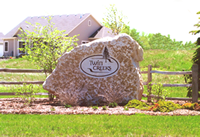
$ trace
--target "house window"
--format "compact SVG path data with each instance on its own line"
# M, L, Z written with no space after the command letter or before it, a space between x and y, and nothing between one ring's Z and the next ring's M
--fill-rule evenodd
M8 42L5 42L5 52L8 52L9 48L8 50L9 46L8 48Z
M23 49L25 48L25 42L19 41L19 48L24 48ZM22 50L19 49L19 53L26 53L24 52L26 51Z
M88 20L88 26L91 26L91 20Z

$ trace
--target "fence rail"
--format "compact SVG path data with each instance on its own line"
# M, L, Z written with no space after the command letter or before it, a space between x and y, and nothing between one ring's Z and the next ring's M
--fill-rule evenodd
M167 97L164 99L169 100L183 100L192 101L192 98L186 98L172 97ZM149 96L145 94L141 95L144 97L148 97ZM150 97L157 97L154 95L150 95Z
M42 70L28 69L10 69L4 68L0 68L0 72L6 72L19 73L44 73L44 71Z
M166 71L150 71L150 73L156 73L160 74L173 75L183 75L192 74L192 71L178 71L174 72Z
M148 71L141 71L142 74L146 74L148 75L148 79L147 82L143 82L144 85L147 85L148 92L151 92L152 85L155 85L155 83L152 83L152 73L162 74L169 75L185 75L189 74L192 75L192 84L161 84L165 87L192 87L192 98L172 98L166 97L166 99L175 100L192 100L192 102L198 102L198 65L196 64L194 64L192 68L192 71L178 71L174 72L166 71L161 71L153 70L152 72L152 66L150 65L148 65ZM0 72L4 72L21 73L44 73L44 71L43 70L25 69L10 69L0 68ZM22 83L31 84L42 84L45 82L43 81L29 81L27 82L0 82L0 84L6 85L17 84L24 84ZM154 97L154 95L146 96L148 95L143 94L144 97L148 97L148 101L152 100L151 99L151 97ZM15 93L0 93L0 95L15 95ZM36 94L45 95L49 93L47 93L38 93Z
M165 87L192 87L192 84L162 84L164 88ZM143 82L143 85L148 85L148 82ZM155 83L151 83L151 86L157 84Z
M23 85L24 83L29 84L43 84L45 82L43 81L31 81L33 82L30 81L28 82L0 82L0 84L7 85L14 85L12 84L19 85Z
M0 95L16 95L18 93L13 92L7 93L9 92L0 92ZM48 95L48 93L35 93L35 95ZM27 93L22 93L19 95L25 95L29 93Z
M152 71L152 66L150 65L148 65L148 72L147 70L148 77L148 81L144 83L147 85L148 91L150 94L151 92L152 85L154 85L154 83L152 83L152 73L162 74L169 75L185 75L189 74L192 75L192 84L161 84L165 87L192 87L192 102L198 102L198 66L197 64L193 64L192 69L192 71L179 71L175 72L163 71L158 71L156 70ZM151 94L149 97L148 95L148 101L151 101L151 96L152 98ZM177 98L175 99L180 100L186 100L186 98L181 98L183 99ZM168 99L170 98L165 98Z

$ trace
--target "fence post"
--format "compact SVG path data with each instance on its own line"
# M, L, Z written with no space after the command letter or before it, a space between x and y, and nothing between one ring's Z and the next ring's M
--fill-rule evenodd
M152 82L152 72L151 74L152 69L152 65L148 65L148 75L147 88L150 96L151 92L151 87L150 83ZM151 97L149 96L148 95L147 102L151 102Z
M197 64L193 64L192 69L192 100L193 104L194 102L198 102L198 65Z

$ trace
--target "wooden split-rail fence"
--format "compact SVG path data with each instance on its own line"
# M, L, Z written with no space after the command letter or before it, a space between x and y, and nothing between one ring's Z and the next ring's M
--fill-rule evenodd
M167 100L188 100L194 102L198 102L198 65L196 64L195 63L192 67L192 71L175 71L177 72L162 71L152 70L152 66L150 65L148 65L148 71L144 71L140 72L143 74L147 74L148 75L148 79L147 82L143 82L144 85L147 85L148 92L152 91L151 90L151 86L155 84L157 84L152 82L152 74L154 73L168 75L185 75L189 74L192 75L192 84L162 84L164 88L165 87L192 87L192 98L175 98L166 97ZM23 69L4 69L0 68L0 72L17 73L44 73L43 70L39 70ZM43 84L44 81L20 82L1 82L0 80L0 84L6 85L17 84L24 84L22 83L31 84ZM15 93L10 93L0 92L0 95L15 95ZM148 101L149 99L150 101L151 97L155 97L155 95L152 95L148 96L145 94L143 94L143 97L148 97ZM36 93L36 95L48 95L48 93Z

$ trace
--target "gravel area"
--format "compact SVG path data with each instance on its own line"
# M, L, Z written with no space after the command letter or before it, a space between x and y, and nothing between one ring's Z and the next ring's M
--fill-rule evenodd
M132 108L131 108L127 111L126 112L122 106L119 106L115 108L108 108L107 106L107 110L103 110L102 107L98 107L98 109L97 110L93 110L92 107L76 106L77 107L65 108L64 106L60 105L55 101L56 102L49 102L48 99L42 99L40 98L36 99L34 103L30 106L25 105L21 98L8 98L4 99L0 99L0 113L3 114L100 114L119 115L132 115L140 113L151 115L167 115L171 116L178 115L200 115L200 111L189 110L185 109L180 109L170 112L163 112L143 111L138 109ZM181 102L177 102L181 104L184 103L183 101Z
M0 61L4 61L9 59L0 59Z

